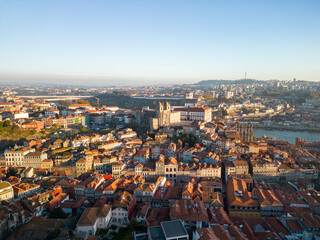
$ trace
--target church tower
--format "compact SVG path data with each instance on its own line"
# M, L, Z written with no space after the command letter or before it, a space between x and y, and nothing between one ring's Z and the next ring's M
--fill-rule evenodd
M252 122L248 123L241 124L237 122L236 125L236 129L239 134L241 139L249 142L253 140L253 126Z

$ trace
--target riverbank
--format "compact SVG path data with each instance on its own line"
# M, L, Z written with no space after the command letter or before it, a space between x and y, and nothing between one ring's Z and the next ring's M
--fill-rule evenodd
M273 126L268 126L257 124L255 124L254 127L257 128L265 129L270 130L280 130L287 131L285 130L295 131L312 132L320 132L320 128L305 128L290 126L277 126L271 125Z
M254 133L255 137L260 138L264 136L271 137L275 139L276 140L282 140L287 141L292 144L295 144L295 141L298 137L303 139L309 142L320 141L320 133L317 131L313 132L309 131L302 131L290 130L280 129L282 130L274 129L258 128L254 128Z

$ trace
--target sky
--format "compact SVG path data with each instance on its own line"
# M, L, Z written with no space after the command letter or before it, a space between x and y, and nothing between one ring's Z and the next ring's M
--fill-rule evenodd
M0 1L0 83L16 82L25 83L35 82L46 83L96 85L102 86L119 85L137 85L194 83L201 80L216 79L242 79L247 71L247 77L262 80L276 79L285 80L298 79L314 81L320 81L320 0L218 0L199 0L195 1L183 0L97 0L93 1L73 0L36 1L32 0Z

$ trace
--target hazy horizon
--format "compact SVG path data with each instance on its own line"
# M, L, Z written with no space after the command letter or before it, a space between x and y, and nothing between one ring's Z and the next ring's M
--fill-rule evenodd
M12 76L4 77L0 76L0 83L7 85L39 85L37 86L44 85L74 86L99 87L121 87L134 86L138 86L169 85L195 84L204 81L212 80L223 81L235 81L242 80L245 78L229 79L225 78L221 79L201 79L189 80L179 82L171 81L157 81L139 80L121 79L121 83L118 79L107 79L102 77L98 78L90 78L90 76L60 76L52 75L44 77L40 76L29 76L25 75L22 77L16 76ZM294 79L258 79L247 77L247 79L251 79L261 81L276 81L274 80L283 81L291 81ZM295 79L298 81L309 81L308 79ZM320 81L310 81L311 82L320 82Z
M192 2L179 0L175 1L97 1L93 2L81 1L60 1L48 2L33 0L24 2L12 0L0 2L0 83L13 82L21 82L26 84L34 82L79 85L114 86L173 84L192 84L202 80L219 79L242 79L247 71L247 78L262 80L276 79L283 80L297 79L312 81L320 81L320 31L320 2L315 0L305 1L292 0L276 1L202 1Z

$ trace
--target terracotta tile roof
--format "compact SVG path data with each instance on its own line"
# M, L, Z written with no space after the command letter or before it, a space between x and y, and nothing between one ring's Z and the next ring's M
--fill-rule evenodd
M201 237L197 240L218 240L217 236L214 233L211 228L204 228L196 230L198 234Z
M234 178L229 180L227 186L227 190L229 203L230 205L239 206L256 207L260 206L259 205L258 201L252 198L252 192L248 191L246 182L242 179L234 179Z
M243 160L235 160L234 163L235 166L238 167L248 167L248 162Z
M228 215L225 211L224 209L213 209L214 214L215 212L215 216L216 216L219 223L220 224L222 225L225 224L231 225L232 223L232 222Z
M299 220L293 219L287 219L285 220L289 228L293 231L303 231L303 229L299 222L297 221Z
M261 206L266 205L279 206L283 206L283 205L280 201L275 195L272 190L260 189L255 188L257 189L255 189L257 197Z
M219 239L228 240L232 240L232 236L230 234L227 230L227 227L224 228L223 226L219 225L211 225L211 227L214 233L218 238Z
M195 221L208 222L209 218L205 207L203 201L183 200L176 200L172 202L170 210L170 218L173 219L181 219L185 221Z
M310 213L301 212L299 213L292 213L293 216L295 216L300 219L303 223L304 224L309 228L313 228L320 229L320 217L318 215L314 215Z
M263 240L269 238L274 240L276 239L280 239L280 238L272 227L267 221L266 218L260 217L236 217L232 216L231 219L236 226L241 226L242 232L246 234L249 239L254 239Z
M86 163L86 160L82 158L81 158L75 163Z
M266 218L267 222L271 225L278 235L279 234L290 235L290 233L282 224L276 217L270 217Z
M150 207L150 203L147 203L143 205L144 206L139 207L138 211L136 215L137 216L144 217L146 216L148 211Z
M146 220L148 226L157 226L161 224L159 223L165 221L170 220L169 214L170 212L170 207L166 207L154 208L155 207L149 209Z
M177 165L178 164L176 158L172 157L169 157L167 165L173 164L171 165Z
M98 218L107 216L107 215L111 209L111 206L106 204L104 206L100 207L94 207L85 209L85 210L81 216L77 224L77 226L90 226L94 225Z

